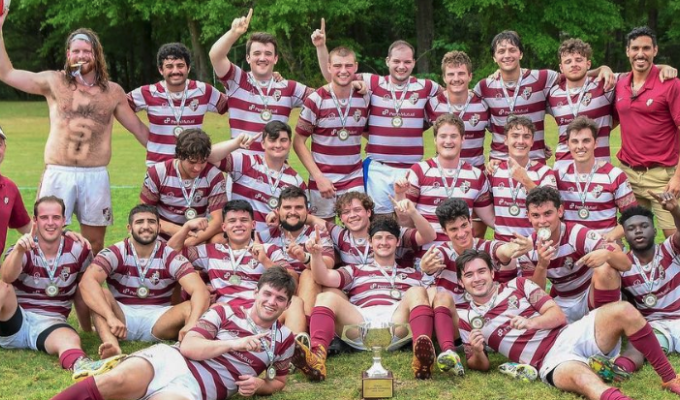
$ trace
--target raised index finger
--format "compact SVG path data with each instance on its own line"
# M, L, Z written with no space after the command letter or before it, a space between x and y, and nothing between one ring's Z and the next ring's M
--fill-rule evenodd
M37 223L34 221L33 220L31 227L30 235L32 240L37 234Z
M250 25L249 24L250 22L253 14L253 10L254 9L250 8L248 14L246 18L246 24Z
M321 18L321 24L320 29L321 33L324 33L325 35L325 18Z
M648 190L648 193L653 197L659 202L663 201L660 195L655 193L651 190Z

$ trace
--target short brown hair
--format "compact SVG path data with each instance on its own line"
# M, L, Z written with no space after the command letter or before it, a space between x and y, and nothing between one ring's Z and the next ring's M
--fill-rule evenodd
M278 46L276 38L274 35L264 32L253 32L249 37L246 43L246 54L250 56L250 52L253 42L257 42L265 44L271 43L274 47L275 54L278 54Z
M412 58L415 59L415 53L416 55L415 49L411 44L406 41L402 40L397 40L390 45L388 49L388 57L391 57L392 51L397 48L404 47L405 47L411 50L412 54Z
M446 113L439 116L435 121L433 125L433 130L435 138L436 137L440 128L444 125L448 124L457 127L461 136L465 136L465 127L464 123L461 118L456 115L448 113Z
M558 50L558 61L561 62L562 55L574 54L578 54L586 58L586 59L590 59L592 55L592 49L589 44L584 42L580 39L571 38L564 41L560 46Z
M492 56L495 56L495 51L498 45L505 41L509 42L512 45L517 47L522 54L524 52L524 48L519 35L517 32L509 30L505 30L496 35L492 40L491 45L490 51Z
M525 116L512 115L508 117L506 123L504 127L504 134L507 135L510 130L519 127L523 127L529 130L533 135L536 130L535 124L529 118Z
M467 66L468 73L472 73L472 63L470 58L465 52L461 51L450 51L445 54L442 60L441 65L442 74L444 74L446 67L452 66L457 67L463 65Z
M331 50L329 54L329 63L331 59L331 58L336 55L342 57L353 56L355 59L355 63L356 61L356 56L355 52L351 49L347 47L343 46L338 46Z
M201 128L190 128L185 130L178 136L175 151L175 158L182 160L195 160L202 161L207 159L211 152L211 139Z
M34 203L33 212L34 217L37 218L38 216L38 206L43 203L48 203L50 202L59 204L61 207L61 213L62 217L65 217L65 206L64 202L61 198L51 195L49 196L45 196L40 198Z
M335 212L338 217L340 217L343 208L351 203L355 199L359 200L361 204L364 209L371 212L369 220L373 221L374 213L374 208L375 204L373 200L370 196L365 193L356 191L350 191L343 194L336 200L335 207Z
M599 127L595 121L585 116L579 116L569 123L566 129L566 140L568 141L572 132L576 131L577 132L585 129L589 129L593 135L593 139L597 139Z

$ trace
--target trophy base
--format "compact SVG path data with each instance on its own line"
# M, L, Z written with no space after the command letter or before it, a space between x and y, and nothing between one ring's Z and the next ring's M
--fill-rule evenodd
M369 399L392 398L394 394L394 380L393 373L389 370L386 377L370 378L365 370L362 374L362 397L365 399Z

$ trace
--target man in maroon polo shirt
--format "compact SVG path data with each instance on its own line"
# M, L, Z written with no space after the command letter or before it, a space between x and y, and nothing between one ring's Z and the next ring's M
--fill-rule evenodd
M3 253L8 228L16 229L22 234L30 232L31 224L31 220L25 208L19 191L14 182L4 176L0 175L0 257ZM6 146L6 136L0 127L0 164L3 162Z
M677 78L660 83L658 67L652 62L658 51L655 33L649 27L639 27L632 30L627 36L626 52L633 70L619 79L616 88L615 117L620 121L621 127L622 146L617 156L621 162L621 168L626 174L635 194L638 204L653 210L666 238L676 231L672 216L647 192L670 192L677 198L680 194L680 169L677 168L680 157L680 140L678 129L680 122L680 82Z

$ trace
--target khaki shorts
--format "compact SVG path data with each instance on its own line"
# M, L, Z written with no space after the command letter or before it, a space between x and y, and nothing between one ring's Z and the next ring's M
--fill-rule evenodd
M652 210L656 217L658 226L662 229L676 229L672 215L661 206L648 192L648 190L657 193L663 192L669 182L670 178L674 175L676 167L659 167L647 169L639 169L635 170L622 163L620 167L627 176L636 198L639 205Z

